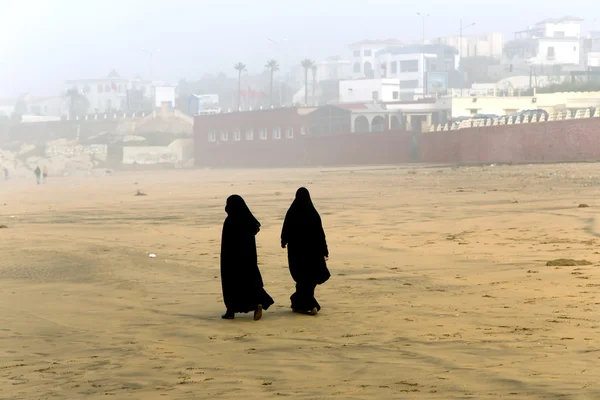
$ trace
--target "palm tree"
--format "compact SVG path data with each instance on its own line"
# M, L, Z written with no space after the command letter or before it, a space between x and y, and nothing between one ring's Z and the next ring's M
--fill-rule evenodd
M238 71L238 86L237 101L237 105L239 111L241 107L241 77L242 73L246 71L246 65L241 62L238 62L238 63L234 65L234 69Z
M270 70L270 98L269 96L270 101L270 105L273 106L273 89L274 73L278 71L279 70L279 66L276 60L272 59L267 62L267 63L265 67Z
M312 60L308 59L304 59L301 63L302 67L304 68L305 74L305 105L308 105L308 71L313 68L314 63Z
M316 81L317 65L315 64L313 64L312 68L311 66L312 72L313 83L312 88L312 98L313 106L316 106L316 89L317 79Z

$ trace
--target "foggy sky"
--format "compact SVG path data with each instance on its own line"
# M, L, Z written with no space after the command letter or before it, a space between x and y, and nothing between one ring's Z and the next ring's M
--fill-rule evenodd
M567 2L540 0L507 0L500 2L422 0L418 2L398 0L91 0L0 0L0 99L12 97L28 91L35 95L58 95L66 79L104 77L113 67L123 76L150 75L149 55L139 50L143 48L154 51L153 78L177 82L180 78L197 79L206 73L224 72L234 76L233 64L238 61L246 63L250 73L261 73L268 58L277 58L283 65L286 52L289 66L305 58L321 59L329 55L348 55L348 44L359 40L393 38L404 40L421 40L421 22L416 12L431 14L426 23L426 37L453 35L458 32L462 17L464 24L477 23L465 33L501 32L510 40L513 33L543 19L572 15L584 18L583 31L595 29L595 18L600 15L600 4L592 1L574 0ZM277 40L288 39L285 46L275 46L268 38Z

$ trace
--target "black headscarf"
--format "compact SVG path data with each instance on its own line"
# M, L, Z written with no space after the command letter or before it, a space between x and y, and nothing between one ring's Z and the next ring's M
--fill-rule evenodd
M290 240L302 238L303 241L319 232L322 232L322 222L319 214L312 202L309 191L304 186L297 190L295 198L286 214L282 231L282 247L288 244Z
M294 201L292 203L288 212L291 219L296 220L310 220L311 223L317 221L320 223L321 220L318 212L314 206L309 192L305 187L302 187L297 190Z
M255 218L247 205L242 197L238 195L234 194L229 197L226 202L225 210L229 218L235 221L236 223L248 228L254 230L254 233L259 233L261 225L259 221Z

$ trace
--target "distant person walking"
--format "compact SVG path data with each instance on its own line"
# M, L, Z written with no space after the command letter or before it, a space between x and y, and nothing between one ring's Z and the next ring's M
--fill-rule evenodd
M36 177L37 184L39 185L40 183L41 175L41 171L39 167L40 166L37 166L34 172Z
M47 166L44 166L43 171L43 182L45 183L47 179L48 175L48 170Z
M316 315L320 311L321 307L314 296L316 286L325 283L331 276L326 264L329 254L326 238L320 216L312 202L309 191L304 187L297 190L295 199L286 214L281 234L281 246L288 249L288 260L290 273L296 284L296 291L291 297L291 306L294 312Z
M261 225L253 215L243 199L238 195L232 195L227 200L225 210L228 215L225 219L222 232L220 264L223 295L226 308L226 314L222 315L222 319L234 319L234 313L247 313L254 310L254 320L259 320L262 316L262 311L267 309L275 302L263 288L264 285L257 261L256 236L260 230Z
M5 180L9 180L9 171L7 167L5 167L3 168L4 172Z

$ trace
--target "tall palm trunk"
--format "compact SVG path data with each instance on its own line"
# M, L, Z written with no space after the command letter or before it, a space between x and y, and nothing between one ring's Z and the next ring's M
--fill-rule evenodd
M238 84L237 101L237 105L238 111L241 110L241 76L242 72L241 69L238 73Z
M313 106L316 106L316 69L317 68L313 67L312 72L312 76L313 80L312 85L312 100Z
M273 90L274 72L274 68L271 68L270 79L270 93L269 97L270 101L270 106L273 107Z

